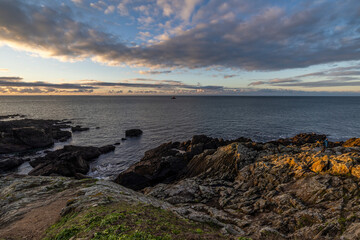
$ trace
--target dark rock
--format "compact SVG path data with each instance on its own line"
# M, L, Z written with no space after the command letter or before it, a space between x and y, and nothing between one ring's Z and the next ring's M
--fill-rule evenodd
M0 120L3 119L8 119L17 118L15 117L23 118L27 116L23 115L17 114L12 114L10 115L0 116Z
M95 147L84 147L68 145L63 147L65 148L48 153L46 156L38 158L30 162L30 165L35 168L28 175L36 175L49 176L54 174L57 175L72 177L79 173L82 174L86 174L89 170L89 162L103 154L114 150L116 148L114 146L110 145L99 148Z
M34 148L38 148L49 147L53 145L54 141L51 135L45 132L45 131L46 130L33 127L24 127L20 128L14 128L13 131L13 136L17 139L19 140L26 145Z
M100 127L96 127L96 129L100 129Z
M129 129L131 130L126 130L125 135L127 137L137 137L141 135L142 135L143 131L139 129Z
M113 145L120 145L120 142L117 142Z
M54 131L53 130L52 135L54 139L59 141L62 142L67 141L72 136L71 132L67 131Z
M71 133L67 131L62 131L61 129L63 124L61 122L54 120L42 120L24 119L22 120L0 121L0 154L9 153L15 153L19 152L35 150L39 148L46 148L52 146L55 140L64 141L71 137Z
M307 143L314 143L324 141L326 137L326 135L322 135L314 133L302 133L297 135L292 138L291 139L292 143L299 146L304 144Z
M164 183L170 183L175 181L181 177L184 173L186 176L186 170L188 166L188 162L194 157L202 153L207 150L215 151L218 147L226 145L234 141L226 141L215 138L208 137L204 135L194 135L191 141L187 141L182 143L178 142L171 142L163 144L154 149L147 151L141 161L135 164L125 171L119 174L115 181L120 184L133 189L138 190L148 186L153 186L161 182ZM243 138L239 138L238 141L245 142L252 141L249 139Z
M26 159L14 157L10 157L12 158L0 159L0 173L3 172L11 170L19 166L26 161L24 160Z
M80 125L76 125L78 126L71 127L72 132L76 132L87 131L90 129L87 127L81 127Z
M107 146L100 147L99 150L101 153L102 154L108 153L115 150L115 146L113 145L105 145Z
M129 169L122 173L116 178L115 182L127 187L138 190L148 186L151 186L161 182L170 182L176 179L178 172L185 168L187 163L184 159L182 155L178 155L179 151L174 149L180 145L176 143L169 142L162 145L154 149L145 152L145 156L138 163L133 165Z
M125 138L121 138L122 141L128 140Z

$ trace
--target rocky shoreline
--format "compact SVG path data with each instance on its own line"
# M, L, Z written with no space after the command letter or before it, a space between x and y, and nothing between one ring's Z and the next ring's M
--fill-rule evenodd
M142 159L117 176L114 182L86 178L89 167L88 163L102 154L114 150L114 145L99 147L86 147L66 146L62 149L50 152L29 162L34 168L28 176L12 175L0 176L0 239L18 239L17 233L25 234L28 239L53 239L61 235L65 239L105 239L135 236L139 231L150 239L345 239L360 239L360 193L359 189L360 167L360 138L355 138L342 142L329 142L328 148L322 150L322 143L326 136L312 133L302 133L291 138L262 143L246 138L226 140L199 135L186 142L169 142L146 152ZM25 119L0 123L0 132L4 132L0 145L9 152L10 147L3 147L9 143L22 151L46 145L36 140L36 147L31 141L33 135L50 144L66 134L62 133L64 126L71 129L70 123L48 120L39 120L49 122L40 122ZM148 226L147 222L155 221L150 215L159 214L157 209L162 209L161 217L172 216L164 222L173 222L171 227L158 223L159 229ZM34 236L28 236L31 228L23 226L35 218L42 224ZM50 205L52 215L44 219L37 219ZM114 211L118 214L113 220L103 223ZM154 214L149 214L139 205L149 207ZM134 216L127 211L134 208L139 210ZM22 133L18 132L20 122L32 125L20 127ZM95 218L98 224L93 226L90 220ZM79 129L85 129L80 126L75 126ZM24 141L29 134L28 141Z

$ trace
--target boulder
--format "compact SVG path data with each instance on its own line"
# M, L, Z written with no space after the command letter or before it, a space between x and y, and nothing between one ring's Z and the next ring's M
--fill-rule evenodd
M1 159L0 160L0 173L3 172L11 170L19 166L26 161L24 160L26 159L15 157L9 157L11 158Z
M60 121L54 120L44 120L22 119L23 120L0 121L0 154L15 153L19 152L35 150L39 148L46 148L52 146L56 140L61 141L65 141L71 137L71 133L67 131L63 131L62 128L71 127Z
M89 170L89 162L103 154L114 150L116 148L114 146L110 145L99 148L95 147L84 147L68 145L61 149L48 153L46 156L38 158L30 162L30 165L35 168L28 174L31 175L44 176L57 175L66 176L70 177L79 176L78 173L82 174L86 174Z
M90 129L87 127L82 127L79 125L71 127L72 132L76 132L87 131Z
M154 185L161 182L169 182L174 181L177 177L178 173L184 168L185 168L187 163L182 155L175 149L180 145L177 143L168 142L154 149L147 151L141 161L133 165L125 171L119 174L115 181L115 182L124 186L132 189L139 190L145 187Z
M126 130L125 135L127 137L137 137L141 135L142 135L143 131L139 129L129 129L131 130Z
M13 130L13 134L15 138L16 138L22 142L26 145L31 147L38 148L49 147L53 145L54 141L51 135L45 132L45 129L38 128L32 127L24 127L20 128L14 128Z

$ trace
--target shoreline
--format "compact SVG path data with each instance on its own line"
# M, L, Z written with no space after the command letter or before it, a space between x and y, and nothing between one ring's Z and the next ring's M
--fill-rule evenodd
M124 232L110 232L119 224L120 218L107 225L98 224L91 229L82 225L85 220L76 216L84 216L91 213L99 219L107 219L111 214L104 209L110 208L114 211L124 211L143 204L148 207L159 207L176 218L187 219L194 224L203 224L186 233L197 239L237 239L242 236L251 239L353 239L360 236L360 232L356 230L360 225L359 193L360 185L360 138L354 138L344 142L329 142L329 147L323 151L321 145L326 136L312 133L303 133L287 139L265 142L255 142L247 138L240 138L233 140L226 140L197 135L185 142L168 142L146 152L141 160L119 174L114 182L89 178L85 174L89 169L87 164L103 152L112 151L115 146L93 147L68 146L52 152L46 152L44 156L36 159L37 163L36 171L42 176L0 175L0 210L1 214L0 221L8 223L0 229L0 238L24 231L28 234L37 228L26 219L33 219L43 223L34 238L28 235L29 239L51 238L69 232L69 239L74 236L93 239L97 236L122 236L136 234L144 225L127 225ZM177 233L179 227L177 222L169 229L157 232L145 227L145 234L162 237L168 235L173 239L183 239L184 235ZM38 215L47 208L51 208L52 215L42 218ZM140 208L138 214L138 220L147 218ZM60 194L57 201L51 197L54 191ZM42 203L39 198L48 199ZM24 221L30 226L24 227Z

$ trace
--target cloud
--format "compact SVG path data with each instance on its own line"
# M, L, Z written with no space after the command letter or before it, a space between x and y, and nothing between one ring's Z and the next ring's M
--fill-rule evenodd
M18 77L0 77L0 82L17 82L22 80L24 78Z
M0 67L0 72L8 72L10 70L8 69L2 68L2 70Z
M236 75L224 75L224 79L232 78L238 76Z
M169 17L174 14L177 14L177 18L178 17L185 21L188 21L192 15L194 11L196 6L202 2L204 1L202 0L157 0L156 2L157 4L162 10L164 16Z
M307 88L326 87L335 87L356 86L360 86L360 65L356 65L354 66L344 67L340 67L327 70L310 73L296 76L289 78L279 78L268 80L256 81L249 84L249 86L270 85L281 87L303 87ZM308 80L316 77L317 79L322 78L326 78L315 81Z
M130 2L129 0L123 0L118 4L117 8L121 16L128 16L129 14L128 7L127 9L127 4L131 3Z
M360 80L357 78L338 78L336 79L331 79L319 81L306 82L302 81L298 81L294 83L281 83L276 85L276 86L287 87L303 87L308 88L327 87L336 87L355 86L360 86Z
M173 71L168 70L162 71L150 71L152 70L146 71L140 70L139 73L145 75L151 75L164 74L168 74L172 72Z
M86 85L80 84L65 84L67 83L57 84L51 83L38 81L34 82L26 82L22 81L23 79L24 78L16 77L0 77L0 87L19 87L17 88L24 87L43 87L47 88L66 89L87 89L87 90L96 88L93 86Z
M72 2L79 5L83 3L83 0L71 0Z
M106 14L110 14L114 12L115 10L115 6L111 5L109 6L108 6L104 12Z
M157 4L165 16L179 15L182 20L194 18L191 27L185 31L180 31L174 36L169 36L161 42L152 45L131 47L126 42L122 42L123 36L118 36L97 30L85 23L78 21L72 9L66 6L51 7L38 5L22 0L2 0L0 4L0 42L15 48L33 52L45 57L53 57L69 61L88 59L112 65L120 65L124 64L140 66L155 67L201 68L218 66L219 67L252 70L276 70L305 67L317 64L360 59L360 33L358 29L360 22L359 12L360 4L359 0L348 0L343 5L335 1L301 1L291 11L279 6L271 5L270 1L261 0L255 1L207 1L197 12L195 9L201 1L179 0L174 1L158 0ZM128 0L124 0L116 7L121 15L129 15ZM101 0L90 5L104 11L108 6ZM154 22L152 18L138 18L145 23ZM335 31L340 22L345 27L339 31Z

